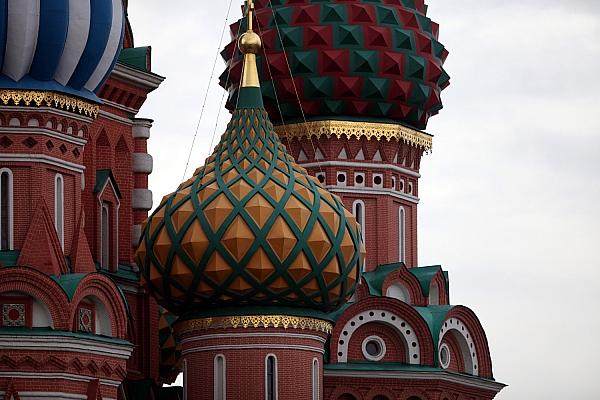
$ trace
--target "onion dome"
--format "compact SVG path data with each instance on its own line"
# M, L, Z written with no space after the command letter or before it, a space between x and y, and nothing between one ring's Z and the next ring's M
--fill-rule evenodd
M256 20L264 43L265 52L259 58L258 63L266 109L276 124L298 122L305 117L310 120L326 118L400 123L419 129L425 129L430 116L437 114L442 107L440 93L449 83L449 77L442 67L448 53L438 39L439 26L426 16L427 8L423 0L360 0L339 2L327 1L314 2L291 0L257 0ZM232 41L222 53L229 66L221 77L221 85L230 91L228 109L234 109L241 73L243 56ZM245 18L230 27L233 35L246 26ZM298 97L303 109L298 107Z
M224 134L204 167L200 168L172 194L166 196L145 225L137 258L149 289L164 307L177 314L239 306L270 306L293 307L315 311L329 311L338 308L353 294L360 272L361 248L359 226L338 197L331 194L293 160L275 132L263 105L254 56L260 47L260 38L250 30L240 38L240 46L245 53L245 72L236 108Z
M2 101L6 104L11 100L18 105L22 101L29 105L32 100L39 106L44 101L48 103L70 96L74 96L95 102L100 102L95 93L102 85L114 66L121 48L125 21L125 16L122 0L84 0L18 1L0 0L0 89ZM48 93L59 93L64 96L52 97L43 97ZM29 91L24 96L23 91Z

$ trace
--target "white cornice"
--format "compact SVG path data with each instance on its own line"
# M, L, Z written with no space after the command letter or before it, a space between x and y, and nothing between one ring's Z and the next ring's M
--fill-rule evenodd
M395 197L409 202L417 205L420 201L419 197L412 196L386 188L381 189L377 189L365 187L345 186L332 185L328 185L324 187L331 192L336 193L349 193L363 195L387 195Z
M59 336L38 336L16 335L6 335L4 334L0 336L0 350L8 350L13 351L17 350L32 351L43 351L72 352L90 354L113 357L126 360L129 359L134 346L130 344L112 344L76 337L78 338Z
M165 80L165 78L156 74L146 72L138 70L120 63L117 63L111 75L112 77L147 89L154 90L159 87L161 83Z
M55 108L43 106L41 107L36 107L28 106L30 107L20 106L0 106L0 112L21 112L34 113L34 112L51 114L76 120L81 122L88 123L92 123L94 119L78 113L70 112Z
M419 178L422 176L418 173L413 171L393 164L382 164L362 162L342 161L321 161L317 162L306 163L298 162L298 164L305 168L309 168L330 167L328 166L336 167L361 168L379 169L388 170L392 170L412 177Z
M71 143L76 145L83 146L87 143L87 140L82 138L53 131L47 128L39 127L0 127L0 132L8 134L27 135L41 135L51 137Z
M328 377L366 378L387 379L422 380L439 380L452 383L495 392L497 393L503 389L506 385L496 382L480 378L454 374L442 371L438 372L422 372L400 371L366 371L344 370L330 370L324 369L324 375Z
M25 154L10 154L0 154L0 162L27 162L42 163L62 168L76 172L81 173L85 172L85 166L79 164L73 163L56 158L45 155Z
M267 333L255 332L253 333L239 333L217 334L199 335L181 340L180 343L183 344L195 341L218 339L227 339L234 338L232 339L247 338L267 338L271 337L284 338L290 338L308 340L314 340L324 344L327 340L324 338L316 335L293 333Z
M201 352L228 350L270 350L274 349L285 350L292 350L305 351L323 354L325 349L311 346L295 345L288 345L272 343L262 343L264 344L242 345L220 345L196 347L182 351L182 355Z

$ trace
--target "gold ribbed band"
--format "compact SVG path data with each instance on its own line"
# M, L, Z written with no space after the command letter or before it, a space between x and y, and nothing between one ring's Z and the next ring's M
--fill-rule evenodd
M432 150L433 144L433 137L426 133L397 124L379 123L352 121L322 120L324 121L313 121L302 123L283 125L279 125L275 127L276 132L282 137L295 138L308 137L309 133L318 139L324 136L328 138L335 137L340 138L345 135L348 139L354 137L358 139L365 137L369 140L375 139L379 141L383 139L389 141L393 139L414 145L428 151Z
M277 328L310 330L323 332L329 334L332 332L332 323L323 320L312 318L283 315L255 315L251 316L237 316L215 317L202 318L185 321L177 325L177 332L179 335L195 331L215 329L230 329L265 328L272 327Z
M90 117L97 118L99 111L99 105L77 98L70 96L49 91L25 90L16 90L0 89L0 101L5 105L12 104L16 106L22 105L29 106L35 106L40 107L44 105L50 107L66 110Z

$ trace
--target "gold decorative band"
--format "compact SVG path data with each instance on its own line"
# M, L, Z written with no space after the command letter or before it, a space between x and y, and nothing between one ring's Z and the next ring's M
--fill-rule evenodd
M365 137L369 140L374 139L378 140L385 139L388 141L394 139L405 142L424 149L426 151L431 150L433 145L432 136L426 133L397 124L350 121L322 120L324 121L314 121L303 123L283 125L279 125L275 127L276 132L282 137L286 137L290 138L297 137L308 137L309 135L319 138L323 136L329 138L333 136L340 138L343 134L349 139L353 136L357 138Z
M0 89L0 100L5 106L11 102L15 105L35 106L39 107L43 105L50 107L58 108L74 112L94 118L97 118L99 110L99 105L90 102L66 95L49 91L23 90L14 90Z
M236 329L257 328L265 328L272 327L277 328L281 327L285 329L297 329L319 331L329 334L332 332L332 323L320 319L282 315L254 315L252 316L235 316L202 318L185 321L178 325L177 330L177 334L185 334L193 331L215 329L223 329L232 328Z

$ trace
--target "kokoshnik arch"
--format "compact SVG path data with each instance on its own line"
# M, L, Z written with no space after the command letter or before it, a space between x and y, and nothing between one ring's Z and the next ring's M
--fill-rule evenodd
M442 108L441 92L450 82L443 65L448 54L422 0L319 1L275 0L247 1L241 19L231 26L233 40L221 53L227 65L219 83L230 92L227 107L233 114L225 132L206 163L155 207L147 180L154 166L146 147L153 121L136 117L146 98L165 79L152 72L150 47L135 47L125 0L0 0L0 387L3 399L208 399L417 400L492 399L505 386L495 381L485 332L471 309L450 304L448 273L438 266L418 267L417 214L420 160L432 147L433 137L424 131L428 120ZM182 372L184 387L166 387Z

